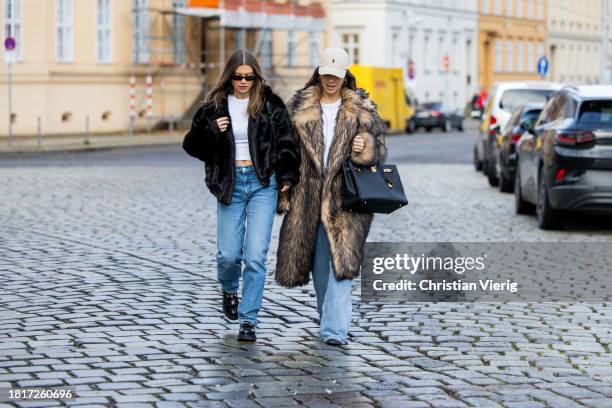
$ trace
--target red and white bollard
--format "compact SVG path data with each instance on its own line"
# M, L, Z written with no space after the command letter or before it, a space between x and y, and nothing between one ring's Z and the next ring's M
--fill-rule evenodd
M129 88L130 86L129 95L130 100L129 103L129 136L132 136L134 132L134 125L136 114L136 103L135 99L136 95L136 78L132 75L129 81Z
M149 121L149 130L150 132L152 128L153 110L153 95L152 84L153 80L151 75L147 75L146 80L146 94L147 102L146 106L147 112L147 117Z

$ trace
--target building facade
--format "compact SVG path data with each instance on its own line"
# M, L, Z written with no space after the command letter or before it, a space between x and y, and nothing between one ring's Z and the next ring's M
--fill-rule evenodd
M462 108L471 95L477 91L477 47L478 29L476 0L457 1L447 0L373 0L331 1L330 8L331 43L344 47L348 51L352 61L359 64L403 69L405 85L420 103L425 102L442 101L455 108Z
M0 20L3 24L3 37L12 36L17 41L16 60L12 65L12 131L15 136L35 135L40 127L42 135L57 135L94 133L126 133L131 129L137 132L163 126L180 119L188 123L207 90L216 82L225 60L234 49L245 47L256 53L273 86L285 99L307 79L319 53L325 27L323 8L319 2L283 0L82 0L0 0ZM0 67L0 109L4 118L8 118L8 66L3 63ZM8 135L7 121L0 120L0 137ZM0 51L0 62L5 58L3 47Z
M540 78L537 72L538 57L546 55L546 48L547 0L479 0L479 50L478 54L479 82L481 88L489 89L495 81L506 80L536 80Z
M547 78L556 81L577 84L594 84L602 82L603 32L603 8L607 0L586 0L578 2L564 0L548 1L547 24L547 56L550 61L550 71Z

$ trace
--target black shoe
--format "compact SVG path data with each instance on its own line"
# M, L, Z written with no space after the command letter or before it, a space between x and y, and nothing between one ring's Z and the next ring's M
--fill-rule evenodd
M222 290L223 300L222 302L223 306L223 311L227 318L231 320L238 320L238 314L237 310L238 306L238 298L237 294L231 294L226 292Z
M332 338L325 340L325 343L329 345L335 346L339 346L343 344L342 342L336 339Z
M246 321L241 323L239 333L237 337L237 341L252 342L256 342L256 334L255 325L250 322Z

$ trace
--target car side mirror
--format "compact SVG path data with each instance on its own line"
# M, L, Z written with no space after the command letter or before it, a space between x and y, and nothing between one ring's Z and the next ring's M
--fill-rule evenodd
M526 121L521 124L521 126L524 131L531 132L533 129L533 122L531 121Z

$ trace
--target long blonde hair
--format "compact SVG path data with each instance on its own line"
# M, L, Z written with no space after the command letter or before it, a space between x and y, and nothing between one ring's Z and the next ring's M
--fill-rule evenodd
M231 77L240 65L249 65L253 70L256 78L250 92L250 97L247 110L250 117L255 117L262 109L264 102L264 90L266 85L266 81L262 74L260 67L255 56L247 50L242 49L234 52L227 61L218 82L205 97L204 104L214 104L216 109L220 109L225 98L233 92L233 88L231 82Z

